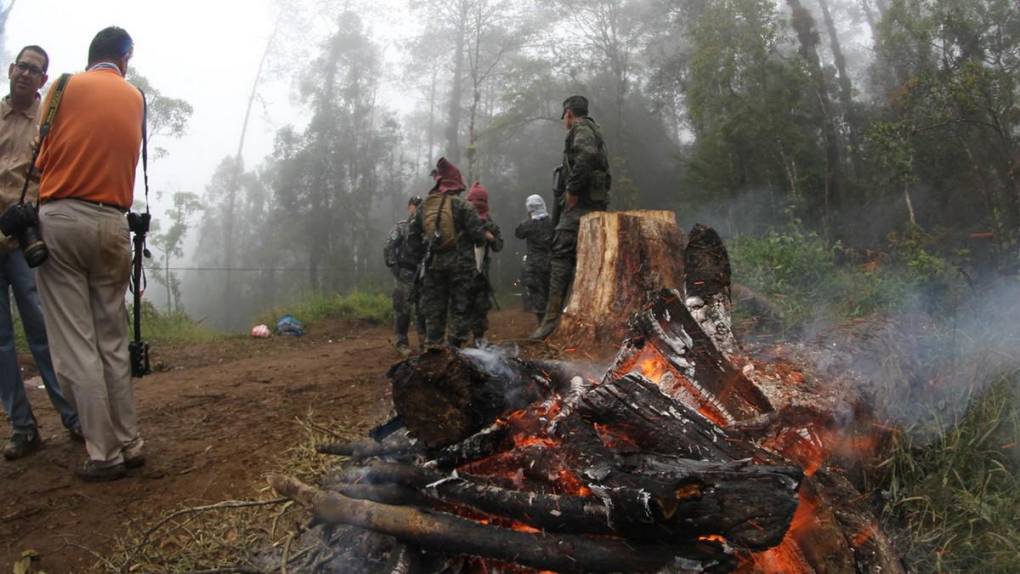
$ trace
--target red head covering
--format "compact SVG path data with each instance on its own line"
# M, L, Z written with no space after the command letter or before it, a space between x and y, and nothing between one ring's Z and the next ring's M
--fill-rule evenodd
M488 199L488 193L485 187L477 181L472 186L467 196L467 200L472 203L483 220L489 220Z
M438 160L434 177L436 182L430 193L436 192L443 193L458 193L466 189L459 169L443 157Z

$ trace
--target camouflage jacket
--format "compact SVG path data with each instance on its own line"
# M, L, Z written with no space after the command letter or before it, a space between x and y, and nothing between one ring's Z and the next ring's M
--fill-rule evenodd
M577 197L580 206L589 206L595 203L608 203L611 184L611 177L607 150L598 124L588 116L576 120L566 136L561 175L564 191ZM565 198L557 198L561 201Z
M409 220L403 220L394 225L384 248L384 257L386 266L391 269L394 275L399 278L409 272L413 273L417 268L421 260L422 253L416 250L408 240Z
M474 252L475 245L481 245L485 239L485 225L474 206L459 196L451 194L454 228L457 235L456 247L450 251L432 253L432 260L428 264L428 271L457 271L468 272L475 269ZM424 210L419 210L414 218L409 222L407 241L413 251L425 255L428 242L424 236Z
M551 217L547 216L540 219L528 219L520 223L515 230L515 237L526 241L526 257L525 268L549 266L552 245L554 234L554 226Z
M486 249L482 267L482 271L488 278L491 259L491 253L503 251L504 243L499 226L492 221L484 221L485 230L490 232L495 237L495 241L486 244Z

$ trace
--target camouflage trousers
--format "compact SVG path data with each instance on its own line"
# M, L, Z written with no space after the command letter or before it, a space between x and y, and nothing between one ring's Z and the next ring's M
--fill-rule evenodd
M492 308L492 302L485 279L480 275L476 274L471 282L471 288L469 294L469 328L476 340L484 337L489 326L488 317L488 313Z
M464 271L453 269L431 269L425 272L422 282L420 303L426 322L426 345L435 346L442 344L445 335L448 343L458 347L466 343L470 333L470 290L474 271Z
M420 307L418 295L415 291L415 273L411 270L403 271L396 277L392 297L392 302L395 316L394 325L397 344L409 344L408 335L413 313L419 343L425 343L426 325L425 318Z
M606 210L606 204L601 201L593 205L585 206L578 206L567 211L562 214L556 228L553 242L548 295L547 314L552 317L558 317L566 303L566 297L572 285L574 279L577 256L577 242L581 217L594 211L602 211Z
M525 311L541 314L545 313L547 304L550 280L550 262L547 260L539 262L533 264L529 256L529 260L525 265L521 278L522 285L524 289Z

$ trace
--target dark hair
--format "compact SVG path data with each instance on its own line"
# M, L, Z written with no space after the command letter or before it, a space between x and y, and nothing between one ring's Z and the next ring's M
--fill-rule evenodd
M22 48L17 55L15 59L15 63L19 62L23 54L27 51L35 52L43 56L44 61L43 68L42 67L44 74L48 69L49 61L49 57L46 51L41 47L37 45L29 45Z
M112 25L100 31L91 42L88 55L88 66L105 61L113 61L123 57L129 53L133 47L133 41L128 33L123 29Z
M420 206L423 201L421 197L419 196L412 196L408 202L408 206L413 205L417 207Z

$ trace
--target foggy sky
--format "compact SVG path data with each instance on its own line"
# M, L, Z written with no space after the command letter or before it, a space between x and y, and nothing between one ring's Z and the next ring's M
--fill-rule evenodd
M201 196L215 168L224 157L236 152L249 91L277 16L277 6L273 0L22 0L16 4L7 25L7 56L12 59L23 45L38 44L49 52L51 82L63 72L79 72L85 67L88 45L95 33L110 24L125 28L136 42L132 65L166 96L187 100L195 108L185 137L179 140L164 139L153 143L168 149L169 155L150 167L150 190L170 194L177 191L191 191ZM261 101L256 102L245 143L244 161L252 168L271 152L275 131L289 123L301 127L308 118L296 100L294 76L307 66L307 56L324 40L327 22L314 22L317 9L325 0L306 0L314 24L319 24L322 31L306 30L300 38L287 37L260 91ZM406 0L388 0L367 11L367 23L390 61L398 53L398 42L412 32L401 18ZM414 104L399 96L400 90L393 82L385 82L382 99L389 107L406 111ZM143 199L140 172L136 182L136 202ZM157 218L167 201L155 201L152 210Z

